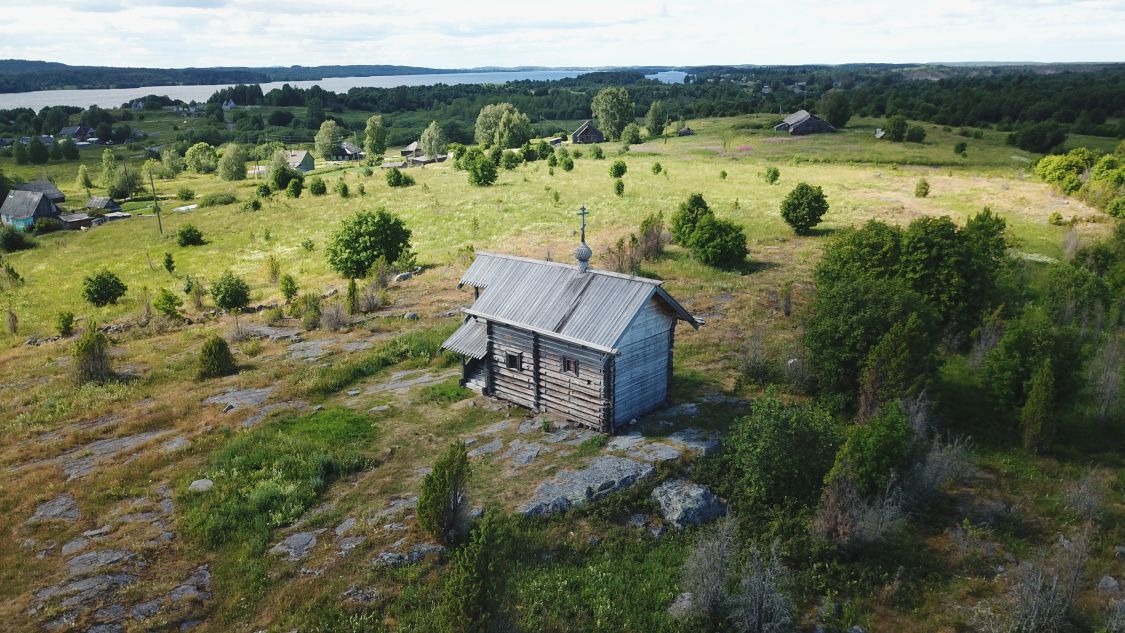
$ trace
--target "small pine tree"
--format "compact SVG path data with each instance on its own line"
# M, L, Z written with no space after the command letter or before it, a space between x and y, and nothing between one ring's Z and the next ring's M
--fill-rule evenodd
M490 630L490 624L497 608L497 598L502 592L501 582L504 577L500 566L506 558L504 550L508 538L496 511L487 511L472 533L468 543L453 554L444 583L439 611L439 631L454 633L483 633Z
M346 292L345 303L345 308L348 314L355 314L359 312L359 297L358 288L355 279L352 277L349 281Z
M206 341L201 348L197 372L197 377L201 380L233 374L238 370L228 344L223 338L217 335L213 335Z
M293 178L295 179L290 180L286 188L286 193L289 198L299 198L303 190L303 183L301 179Z
M930 186L928 182L925 178L921 178L917 181L914 193L916 197L923 198L927 197L930 191Z
M1022 408L1020 418L1023 434L1023 443L1027 450L1037 453L1047 448L1053 438L1055 429L1054 418L1054 377L1051 360L1047 358L1032 377L1027 400Z
M57 329L61 337L69 337L73 334L73 330L75 318L73 313L68 311L63 311L58 314L56 320Z
M623 196L624 192L624 183L622 179L618 178L614 180L614 191L617 196Z
M286 304L291 303L298 293L298 286L294 277L287 273L280 276L279 281L279 288L284 298Z
M459 441L450 445L443 454L435 463L432 471L424 477L417 507L417 521L420 527L442 543L450 544L456 541L459 522L466 503L465 490L471 468L468 459L466 445Z
M83 384L89 382L99 382L109 379L112 375L109 353L109 341L105 334L98 330L96 323L91 322L76 342L73 355L73 365L76 382Z
M163 266L166 271L170 274L174 274L175 268L175 264L173 255L169 252L165 252L163 259Z

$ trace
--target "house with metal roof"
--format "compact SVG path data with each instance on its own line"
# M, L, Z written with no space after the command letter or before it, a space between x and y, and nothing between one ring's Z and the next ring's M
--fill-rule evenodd
M292 168L304 172L312 171L315 167L315 159L309 151L305 150L287 150L286 155L288 165Z
M104 197L94 196L89 198L85 206L86 209L93 210L103 213L110 212L118 212L122 210L121 205L109 197Z
M47 180L38 180L15 185L13 189L27 192L40 193L47 197L51 202L57 204L65 201L66 197L57 187L55 184Z
M783 131L787 132L791 135L803 135L826 132L835 132L837 129L825 121L803 109L788 116L780 123L774 127L774 131Z
M603 133L595 127L591 120L587 120L577 128L571 137L573 144L584 144L601 143L605 141Z
M486 395L497 397L535 410L550 413L610 434L639 416L666 404L671 391L675 327L680 320L697 329L701 324L666 292L661 281L590 268L591 249L585 244L583 220L582 240L575 253L577 265L490 253L479 253L457 285L473 287L477 297L472 306L463 310L466 316L462 325L442 346L463 356L462 385Z
M36 220L43 218L58 218L60 211L56 205L43 193L16 189L9 192L0 208L0 221L4 225L12 226L22 230L30 230L34 227Z

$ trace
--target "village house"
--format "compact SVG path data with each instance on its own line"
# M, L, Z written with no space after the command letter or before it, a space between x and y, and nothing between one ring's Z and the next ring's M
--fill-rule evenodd
M337 154L333 159L340 161L348 161L359 160L363 157L363 153L360 148L353 144L345 141L337 148Z
M780 123L774 127L774 131L785 131L792 135L805 135L817 133L831 132L835 132L837 129L825 121L803 109L788 116Z
M56 205L65 201L65 196L52 182L45 180L39 180L18 184L13 187L16 190L39 193L43 194L48 200Z
M309 151L305 150L289 150L287 153L287 160L289 167L304 172L312 171L315 167L315 159Z
M81 125L74 125L61 128L55 136L59 138L69 138L75 141L86 141L92 132L92 131L89 127Z
M237 108L237 106L233 99L227 99L222 105L222 109L224 112L233 110Z
M575 131L572 135L572 143L577 144L582 144L601 143L605 141L605 137L593 124L591 120L587 120L581 125Z
M592 251L584 242L585 222L583 216L582 241L575 251L576 265L491 253L479 253L457 285L473 287L477 297L460 328L442 346L463 356L463 385L480 393L558 416L611 434L638 417L667 403L672 385L673 348L676 323L683 320L696 329L701 324L662 288L662 281L588 268Z
M414 141L405 147L400 152L401 156L409 158L416 156L421 156L423 153L421 149L419 141Z
M121 206L111 198L94 196L89 198L85 206L86 209L93 210L97 212L117 212L121 211Z
M87 213L63 213L58 216L58 219L61 223L64 229L69 230L76 230L91 227L95 218Z
M16 189L9 192L0 209L0 221L3 225L12 226L21 230L30 230L38 219L52 218L57 219L60 214L58 207L43 193Z

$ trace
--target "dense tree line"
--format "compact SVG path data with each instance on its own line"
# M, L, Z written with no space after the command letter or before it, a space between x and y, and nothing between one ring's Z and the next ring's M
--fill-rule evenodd
M266 73L249 69L200 68L178 69L122 68L87 66L73 66L51 62L16 60L2 60L0 64L0 93L21 92L54 89L106 89L164 85L248 83L271 81Z

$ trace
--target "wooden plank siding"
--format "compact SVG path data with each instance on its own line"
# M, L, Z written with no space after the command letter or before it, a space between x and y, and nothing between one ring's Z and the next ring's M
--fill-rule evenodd
M621 354L615 358L613 427L619 426L662 405L668 398L671 367L671 348L676 320L674 315L654 297L640 310L617 344Z

